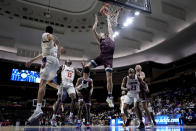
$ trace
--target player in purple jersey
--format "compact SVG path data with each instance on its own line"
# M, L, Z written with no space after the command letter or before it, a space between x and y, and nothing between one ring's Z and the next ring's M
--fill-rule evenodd
M93 60L92 60L86 65L84 69L84 73L89 73L91 68L94 67L94 68L98 66L104 65L105 71L106 71L107 85L108 96L106 100L106 101L109 105L109 107L114 107L112 93L113 88L112 75L113 60L113 56L115 48L115 46L114 42L112 26L109 18L110 16L106 14L108 26L108 34L104 33L97 33L96 28L97 28L98 20L97 15L95 15L95 22L92 30L99 46L100 46L100 55Z

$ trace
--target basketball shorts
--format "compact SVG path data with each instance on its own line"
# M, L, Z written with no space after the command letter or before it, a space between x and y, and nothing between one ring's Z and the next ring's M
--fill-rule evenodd
M105 71L112 71L113 63L113 55L106 56L108 55L104 54L101 54L103 55L100 55L93 60L91 60L91 64L95 67L99 66L104 65Z
M40 78L44 80L53 80L56 75L57 75L57 71L59 68L59 60L55 57L51 56L47 56L42 59L42 63L40 71Z

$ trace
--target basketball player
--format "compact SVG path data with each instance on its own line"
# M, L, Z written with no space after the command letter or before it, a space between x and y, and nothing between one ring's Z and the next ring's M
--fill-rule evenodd
M129 105L133 105L133 107L137 112L136 104L139 98L140 86L140 85L144 85L144 83L140 77L139 77L135 74L135 70L131 68L128 71L128 76L124 77L121 85L121 89L124 91L128 91L127 94L125 98L124 105L123 110L124 108L124 113L123 117L124 125L122 126L125 126L127 120L128 112L127 110ZM138 128L144 128L144 122L143 124L142 119L140 116L139 121L140 119L140 124Z
M148 118L149 123L148 123L150 127L152 125L152 121L150 113L148 109L147 97L147 93L149 93L149 90L147 85L145 82L146 86L145 87L147 88L142 88L145 86L140 86L140 92L139 95L141 104L142 102L143 109L144 109L146 114ZM136 75L138 76L143 80L145 80L145 74L142 70L142 67L140 65L136 65L135 69L136 71ZM141 115L140 112L139 115Z
M86 116L87 120L85 121L87 121L86 126L88 128L90 128L90 112L91 102L91 98L93 91L93 80L89 77L89 73L87 74L88 73L83 73L83 77L79 78L78 79L76 85L76 89L78 96L79 107L78 112L78 119L77 128L80 128L82 124L82 123L81 119L82 121L81 115L83 107L84 105L86 112Z
M104 67L106 72L107 86L108 96L106 100L106 101L109 105L109 107L114 107L112 93L113 87L112 76L113 58L114 51L115 47L114 41L113 34L112 26L109 17L111 17L107 14L106 13L108 28L108 34L104 33L97 33L96 28L97 28L98 20L97 15L95 15L95 22L92 30L97 42L100 47L101 52L100 55L86 65L84 69L84 73L89 73L91 68L94 67L94 68L98 66L104 65Z
M43 113L42 109L41 111L42 101L45 94L46 86L46 85L48 81L52 81L53 79L56 75L56 73L59 67L59 63L58 56L57 54L58 50L63 50L63 47L58 43L53 35L53 29L51 26L47 26L45 32L46 30L46 32L42 34L41 46L42 50L42 54L38 56L34 59L27 63L26 65L31 65L31 63L37 60L42 58L42 65L40 71L40 76L41 80L40 81L38 93L37 100L37 105L35 110L31 117L28 120L28 122L31 122L39 118Z
M56 126L57 125L56 120L56 115L59 105L60 107L60 102L63 102L66 98L65 96L68 92L68 94L71 99L71 109L69 117L69 123L72 124L73 124L73 115L75 108L76 98L76 94L75 89L73 83L73 81L75 77L75 73L79 76L81 76L81 72L79 70L72 67L71 68L72 62L70 60L66 60L64 65L61 66L57 72L58 76L57 77L58 84L61 86L59 86L57 96L58 94L58 98L57 100L53 106L53 115L51 120L51 124L52 126ZM60 81L59 79L60 76Z

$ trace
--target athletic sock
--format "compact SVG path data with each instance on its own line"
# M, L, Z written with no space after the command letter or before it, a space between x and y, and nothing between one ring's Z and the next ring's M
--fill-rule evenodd
M36 111L40 111L42 106L42 103L38 103L37 102Z
M111 98L112 96L112 92L108 92L108 97Z
M53 114L52 119L56 119L56 114Z
M69 117L72 117L73 115L72 111L71 113L70 111Z

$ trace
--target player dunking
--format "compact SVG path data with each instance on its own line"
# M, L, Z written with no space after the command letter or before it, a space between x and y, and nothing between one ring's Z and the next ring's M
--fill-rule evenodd
M64 65L61 66L57 72L57 80L59 85L57 96L58 94L58 98L57 100L53 106L53 115L51 120L51 124L52 126L56 126L57 125L56 120L56 116L59 105L60 107L60 102L63 102L65 98L64 99L64 94L65 96L67 92L68 94L71 99L71 109L69 117L69 123L72 124L73 124L73 115L75 108L76 98L76 94L75 89L73 83L74 77L75 79L75 74L78 74L76 75L81 76L81 72L79 70L72 67L71 68L72 62L70 60L66 60Z
M106 100L106 101L109 105L109 107L114 107L112 93L113 89L112 74L113 60L113 56L115 48L115 46L114 42L112 26L109 17L111 17L107 14L106 13L108 28L108 34L104 33L100 33L98 34L96 30L98 22L97 14L96 16L95 14L95 21L92 31L93 29L93 32L98 44L99 44L101 52L100 55L86 65L84 69L84 73L89 73L90 69L90 68L99 66L104 65L106 73L107 85L108 96Z
M87 121L86 126L88 128L90 128L90 112L91 102L91 98L93 91L93 80L89 77L89 73L87 74L88 73L83 73L83 77L79 78L78 79L76 85L76 89L78 96L79 107L78 114L78 119L77 128L80 128L81 126L81 115L83 107L84 106L86 110L86 116L87 120L85 121Z
M27 61L27 66L30 66L32 62L42 58L42 65L40 71L40 76L41 80L40 81L38 93L37 100L37 105L35 110L31 117L27 120L30 122L34 121L35 120L40 117L43 113L42 109L41 111L42 101L45 94L46 86L46 85L48 81L52 81L53 79L56 75L56 73L59 67L59 62L57 52L58 54L58 50L60 50L64 48L58 43L53 35L53 29L51 26L47 26L45 31L47 32L43 33L41 42L42 54L38 56L34 59L28 62Z

